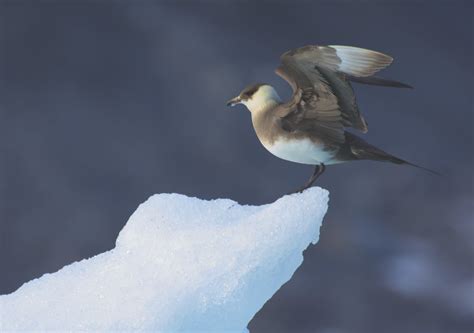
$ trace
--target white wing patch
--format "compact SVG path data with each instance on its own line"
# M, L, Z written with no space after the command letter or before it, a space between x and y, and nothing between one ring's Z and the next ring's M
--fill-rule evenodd
M336 50L336 55L342 61L338 66L338 71L351 75L361 77L370 76L382 69L392 64L393 58L385 54L379 52L357 47L334 45L330 45L328 46Z

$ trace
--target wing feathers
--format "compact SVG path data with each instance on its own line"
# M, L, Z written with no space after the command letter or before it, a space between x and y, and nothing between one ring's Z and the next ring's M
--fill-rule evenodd
M380 86L392 87L401 88L413 88L413 87L407 84L398 81L386 79L374 76L368 77L363 77L347 76L347 78L351 81L364 84Z
M392 64L393 58L385 54L379 52L357 47L334 45L330 45L329 47L336 50L336 54L340 61L337 67L338 71L351 75L361 77L370 76L382 69Z
M298 63L314 64L314 66L320 66L334 71L338 71L349 75L361 77L369 76L390 65L394 59L390 56L380 52L367 49L349 46L333 45L326 46L308 45L284 53L281 58L282 62L290 58L294 59Z
M280 106L278 111L281 117L284 128L292 131L297 130L320 131L330 138L335 145L345 141L344 132L344 127L352 127L367 133L367 124L358 109L354 94L349 80L361 83L401 87L406 86L398 82L371 77L376 72L392 64L393 58L380 52L355 47L334 45L328 46L308 45L283 53L280 65L275 72L288 82L294 90L291 100Z

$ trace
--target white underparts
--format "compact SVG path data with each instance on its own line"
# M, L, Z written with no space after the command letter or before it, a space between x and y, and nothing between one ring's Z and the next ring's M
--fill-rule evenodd
M262 142L265 148L274 155L282 159L293 162L304 164L315 165L323 163L326 164L332 164L337 163L333 159L337 151L332 152L324 150L324 147L315 143L309 139L301 139L299 140L295 139L291 140L281 139L271 144Z

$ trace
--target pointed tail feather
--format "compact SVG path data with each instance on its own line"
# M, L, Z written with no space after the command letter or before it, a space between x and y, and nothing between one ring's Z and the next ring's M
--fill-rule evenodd
M384 161L388 161L397 164L404 164L421 169L430 173L438 176L442 176L443 175L434 170L415 164L399 158L384 152L384 157L386 158L381 160Z
M352 133L346 132L346 142L349 146L349 147L354 159L363 160L372 160L377 161L390 162L396 164L404 164L412 166L426 171L431 173L435 175L442 176L441 174L436 171L430 169L407 161L399 158L384 151L376 147L369 144L362 139Z
M403 88L409 88L413 89L413 87L407 84L393 80L386 79L374 76L364 77L360 77L352 76L348 75L347 78L351 81L363 84L382 86L390 87Z

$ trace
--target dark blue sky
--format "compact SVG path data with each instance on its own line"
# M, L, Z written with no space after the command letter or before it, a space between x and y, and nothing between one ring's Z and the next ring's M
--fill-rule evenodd
M473 275L473 83L472 1L353 1L203 2L139 1L0 1L0 149L1 153L0 174L0 293L11 293L25 282L75 261L111 249L118 233L137 206L153 193L176 192L203 198L229 197L242 203L259 204L269 202L304 183L312 168L283 161L268 154L255 137L248 112L243 108L226 109L224 102L252 82L267 82L275 86L283 97L291 95L288 85L273 73L281 52L308 44L340 44L371 48L392 55L396 61L380 75L414 85L414 90L394 89L354 85L361 111L370 125L366 140L400 157L440 171L446 177L439 178L413 168L373 162L357 162L329 167L318 183L331 192L330 208L317 245L306 251L304 265L250 323L251 332L466 332L474 328Z

